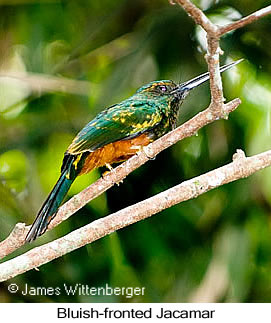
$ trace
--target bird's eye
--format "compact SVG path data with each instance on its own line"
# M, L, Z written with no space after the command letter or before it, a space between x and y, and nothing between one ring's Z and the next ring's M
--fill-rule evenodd
M162 85L158 87L160 91L164 93L167 92L167 87L164 85Z

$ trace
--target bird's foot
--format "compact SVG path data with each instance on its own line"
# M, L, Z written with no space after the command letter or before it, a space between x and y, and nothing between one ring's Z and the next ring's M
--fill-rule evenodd
M105 165L109 170L104 172L102 175L103 178L107 175L112 172L115 172L115 168L113 168L110 164L106 163ZM122 183L123 183L123 180L121 180L119 181L114 183L118 186Z
M120 181L114 183L118 186L120 186L121 183L122 185L123 181L124 180L120 180Z
M154 155L150 154L150 152L148 146L143 146L143 150L146 156L149 160L155 160L156 156L157 155Z
M137 155L142 151L143 147L144 146L137 145L133 145L135 146L131 146L130 149L135 150Z
M137 150L136 153L137 155L142 152L144 152L144 153L148 159L153 160L154 160L156 156L150 156L150 155L149 151L148 146L132 146L131 149L133 149Z
M102 176L103 178L112 171L115 169L109 164L107 162L105 165L108 169L108 171L105 171L103 174L102 172Z
M108 163L105 164L105 165L109 170L110 171L114 170L114 168Z

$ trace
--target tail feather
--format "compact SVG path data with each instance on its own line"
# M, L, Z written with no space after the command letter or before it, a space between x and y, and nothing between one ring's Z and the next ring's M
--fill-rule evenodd
M75 179L70 179L66 177L67 170L62 172L60 177L51 192L42 206L26 237L26 242L30 242L34 240L45 232L50 222L54 218L59 207L74 180Z

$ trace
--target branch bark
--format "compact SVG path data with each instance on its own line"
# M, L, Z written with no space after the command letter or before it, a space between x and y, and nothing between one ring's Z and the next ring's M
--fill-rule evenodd
M248 16L225 26L220 26L213 24L207 16L197 7L189 0L170 0L170 3L176 3L183 7L187 14L191 16L195 23L199 25L206 31L207 43L208 44L206 57L205 56L210 74L210 80L211 102L210 108L212 108L214 115L215 113L218 117L223 109L224 96L223 95L222 83L219 69L219 56L224 53L220 48L219 43L220 37L226 33L244 26L253 22L271 13L271 6L268 6L260 10L255 12Z
M116 183L121 182L128 174L148 161L149 159L154 157L163 150L171 146L180 140L193 135L199 131L204 126L218 119L217 116L213 114L211 110L208 108L171 132L165 135L149 145L142 151L117 167L106 176L101 178L84 190L72 198L60 208L56 216L51 223L48 229L49 230L65 220L85 205L111 187ZM6 239L0 243L0 259L11 253L25 243L25 238L30 227L20 223L15 226L15 227L7 239ZM235 99L225 105L225 106L220 118L230 115L228 114L236 109L240 103L240 99Z
M268 6L257 11L237 21L231 23L224 26L220 26L219 29L219 36L224 35L224 34L242 27L255 21L267 15L271 14L271 5Z
M200 25L206 32L213 36L217 36L217 26L211 22L207 16L197 7L190 1L188 0L174 0L169 2L172 4L178 4L183 7L184 10L192 17L196 24Z
M117 230L147 218L163 210L179 203L196 197L208 191L220 186L239 179L247 177L255 172L271 165L271 150L254 156L246 158L243 152L240 149L233 157L233 162L204 174L184 182L152 197L103 218L97 220L70 233L63 237L39 247L37 247L19 256L0 265L0 282L7 280L34 268L36 268L61 256L99 239Z
M271 151L247 158L239 151L232 163L185 182L157 195L92 223L48 244L35 248L24 254L0 265L0 282L48 262L62 255L94 241L112 232L148 217L166 208L186 200L193 198L216 187L247 176L261 169L271 165ZM204 126L220 118L227 118L229 113L233 111L240 104L240 100L236 99L226 104L223 103L223 96L222 85L219 70L219 56L221 52L219 45L219 39L223 34L243 26L271 13L271 5L227 26L217 26L210 21L201 10L188 0L175 0L207 33L208 52L206 58L210 73L211 104L208 108L181 126L149 145L141 152L116 168L106 176L96 182L80 193L75 196L62 206L49 228L50 229L66 219L90 201L117 183L121 181L131 172L162 151L185 137L191 136ZM0 259L24 244L24 239L29 228L22 224L17 224L9 237L0 244Z

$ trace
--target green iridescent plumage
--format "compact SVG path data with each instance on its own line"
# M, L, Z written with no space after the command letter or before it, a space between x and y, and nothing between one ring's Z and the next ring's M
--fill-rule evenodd
M148 132L153 139L170 130L170 126L169 122L162 123L164 118L170 120L169 116L172 114L172 120L177 118L176 114L173 116L175 110L178 111L179 102L172 97L170 93L177 85L171 81L160 81L158 82L153 82L141 88L130 98L108 108L100 113L81 130L67 150L71 154L77 154L86 151L93 151L112 142L125 139L131 138L143 133ZM173 104L177 106L173 110ZM166 88L166 92L162 90ZM157 127L160 123L161 127Z
M32 241L45 232L50 222L56 213L71 185L77 176L87 172L94 168L125 160L135 154L133 139L138 141L139 145L146 145L174 128L176 125L180 105L191 90L209 79L209 73L205 73L187 82L176 85L173 81L165 80L152 82L140 88L134 95L118 104L111 106L100 113L81 130L68 148L64 156L60 177L56 184L41 208L26 238L26 241ZM225 71L241 61L238 61L219 68L221 72Z

